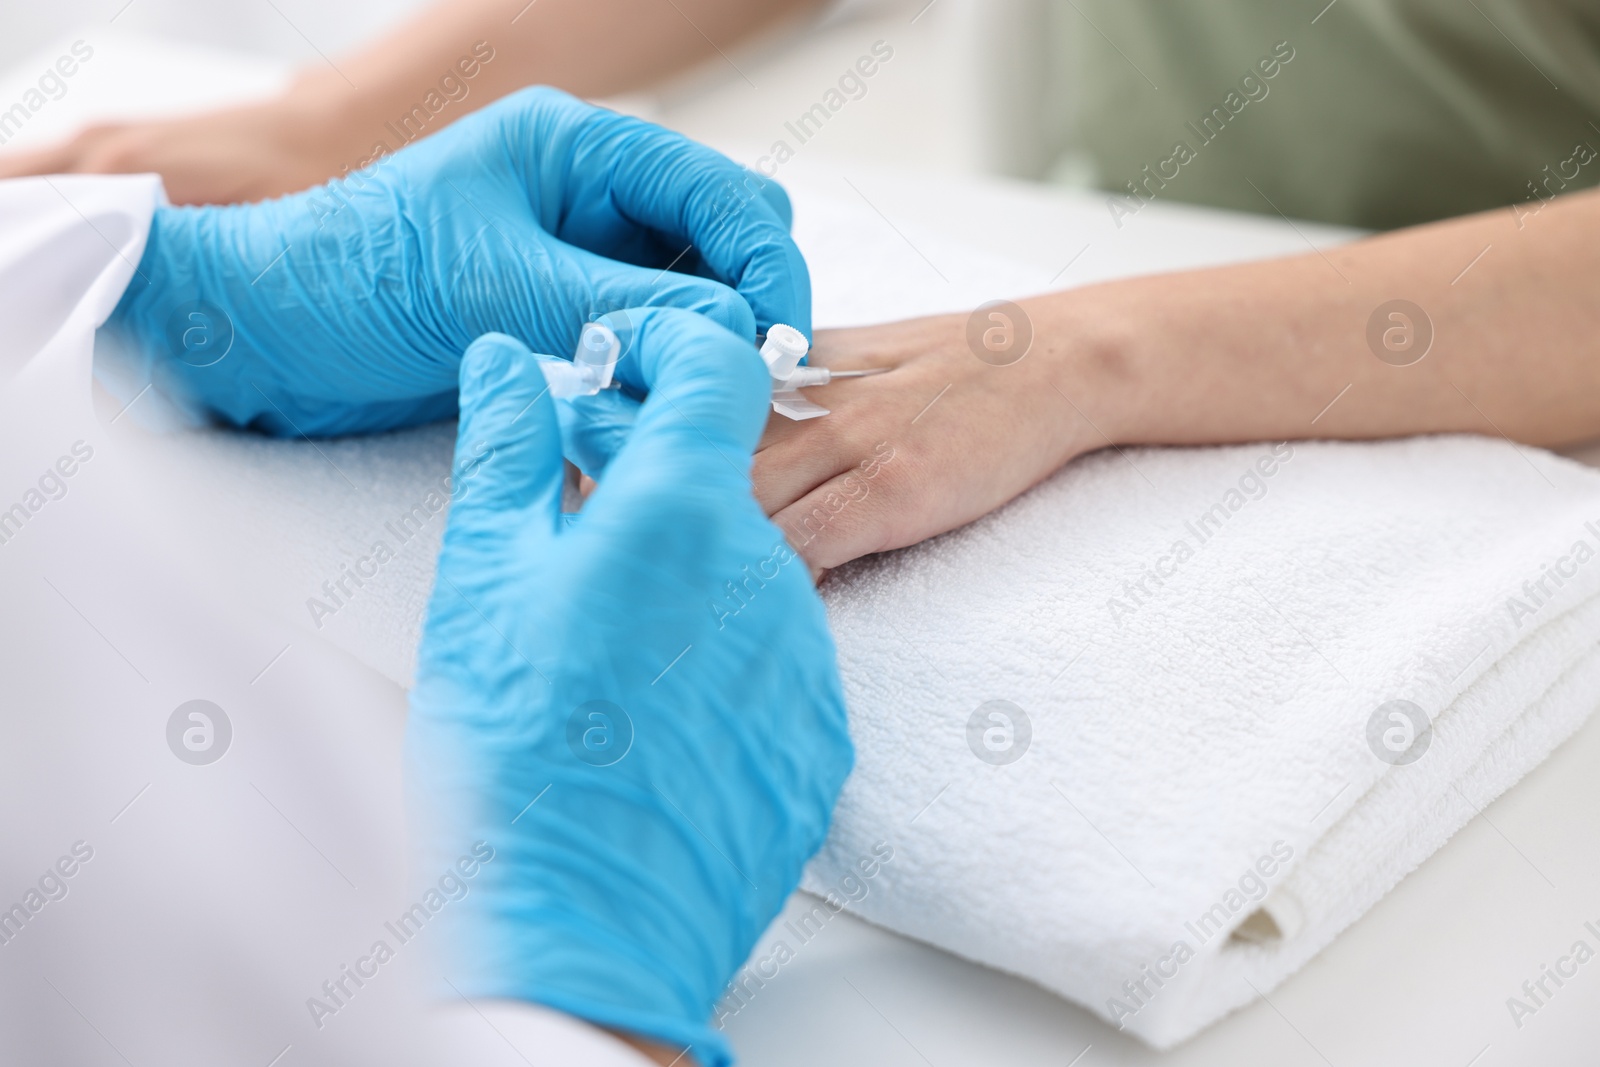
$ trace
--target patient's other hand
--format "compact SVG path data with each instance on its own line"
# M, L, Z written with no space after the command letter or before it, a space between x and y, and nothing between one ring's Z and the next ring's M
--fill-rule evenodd
M773 415L755 460L753 478L759 501L815 570L826 570L867 554L907 546L968 523L1011 500L1075 456L1105 444L1073 407L1084 403L1062 354L1038 338L1024 357L1005 366L979 360L967 343L969 315L961 314L817 333L809 364L842 369L893 365L892 373L842 380L806 393L833 412L828 417L799 422Z
M269 102L229 108L174 120L102 124L89 127L66 141L46 148L0 154L0 178L59 173L159 173L171 200L176 204L253 202L313 187L366 161L353 154L352 137L333 120L338 110L324 94L315 107L302 94L291 93Z

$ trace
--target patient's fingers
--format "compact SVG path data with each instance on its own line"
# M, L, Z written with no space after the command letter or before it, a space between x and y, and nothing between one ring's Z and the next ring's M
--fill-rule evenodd
M772 517L813 570L813 576L861 556L913 544L927 536L930 525L937 522L936 506L926 493L916 493L917 473L907 470L908 459L895 471L886 470L888 462L902 462L891 457L874 467L855 467L834 477Z
M775 514L833 478L854 468L871 451L871 442L865 440L862 433L869 428L833 416L797 423L773 413L761 450L755 455L751 475L756 498L767 515ZM818 402L827 402L819 395Z
M114 131L114 127L95 127L67 140L42 148L0 154L0 179L45 174L71 173L82 170L84 157L92 148L109 137Z

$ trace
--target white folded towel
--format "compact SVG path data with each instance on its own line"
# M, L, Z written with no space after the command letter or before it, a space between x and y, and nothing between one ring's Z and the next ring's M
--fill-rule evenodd
M943 538L841 570L828 595L859 754L825 852L809 869L807 887L831 887L880 840L896 849L858 910L865 918L1060 991L1156 1046L1168 1047L1283 981L1585 721L1600 682L1600 474L1560 458L1478 438L1449 437L1364 445L1323 443L1098 454L1076 464L1000 512ZM1409 701L1427 716L1412 726L1394 701Z
M843 569L826 586L860 755L826 846L806 884L823 892L882 840L896 851L856 910L870 920L1055 989L1158 1047L1176 1043L1290 974L1582 723L1599 677L1600 475L1550 455L1483 439L1443 438L1369 445L1302 444L1098 454L1079 461L1004 510L948 537ZM189 529L260 579L258 599L404 683L409 674L444 517L438 481L447 472L453 429L436 427L376 439L308 444L213 434L159 445L170 491L208 500L213 526ZM1046 281L918 231L891 232L865 207L800 196L800 235L817 276L821 324L948 310L1042 287ZM1420 759L1398 766L1383 737L1406 750L1404 704L1382 710L1372 746L1368 722L1389 701L1410 701L1432 724ZM321 590L361 563L379 540L393 553L376 574L333 598Z

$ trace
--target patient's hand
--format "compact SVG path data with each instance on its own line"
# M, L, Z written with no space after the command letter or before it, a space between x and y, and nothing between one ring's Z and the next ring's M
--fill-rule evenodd
M301 96L292 94L268 103L235 107L176 120L95 125L64 142L42 149L0 154L0 178L59 173L161 173L170 199L177 204L254 202L315 186L365 161L350 155L349 139L323 119L334 108L324 99L318 107L300 107Z
M810 364L841 369L888 365L897 369L881 375L839 381L806 393L833 412L827 417L797 423L776 415L770 421L752 472L758 499L813 568L828 569L870 553L907 546L969 522L1002 505L1080 453L1105 444L1072 406L1085 403L1060 355L1038 340L1025 357L1007 366L977 359L967 342L968 315L961 314L844 330L818 331Z
M1110 281L1020 301L1034 327L1031 351L1010 366L987 366L967 345L968 316L958 315L819 334L815 361L839 367L890 364L898 370L809 391L834 414L801 424L774 418L753 471L758 496L813 566L830 567L867 553L910 544L962 524L1004 503L1077 454L1113 443L1182 446L1308 438L1367 439L1424 433L1482 433L1551 448L1600 435L1600 367L1592 343L1600 189L1555 197L1534 220L1501 209L1291 257ZM1407 329L1403 346L1390 347L1393 301L1402 294L1425 334ZM1462 274L1491 245L1495 259Z

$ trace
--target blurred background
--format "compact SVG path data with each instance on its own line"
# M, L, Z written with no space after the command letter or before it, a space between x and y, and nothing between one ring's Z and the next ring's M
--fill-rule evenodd
M868 96L844 109L807 148L807 156L972 174L1038 178L1051 173L1068 141L1062 93L1045 90L1047 52L1082 21L1071 6L1040 0L847 0L826 17L792 25L713 59L648 96L616 102L623 108L719 146L763 148L784 132L774 116L797 116L815 103L843 71L880 38L895 48L895 59L872 80ZM0 74L6 74L69 34L138 35L232 51L262 61L264 84L275 68L321 63L323 55L337 58L426 4L424 0L107 0L56 0L7 6L0 41Z

